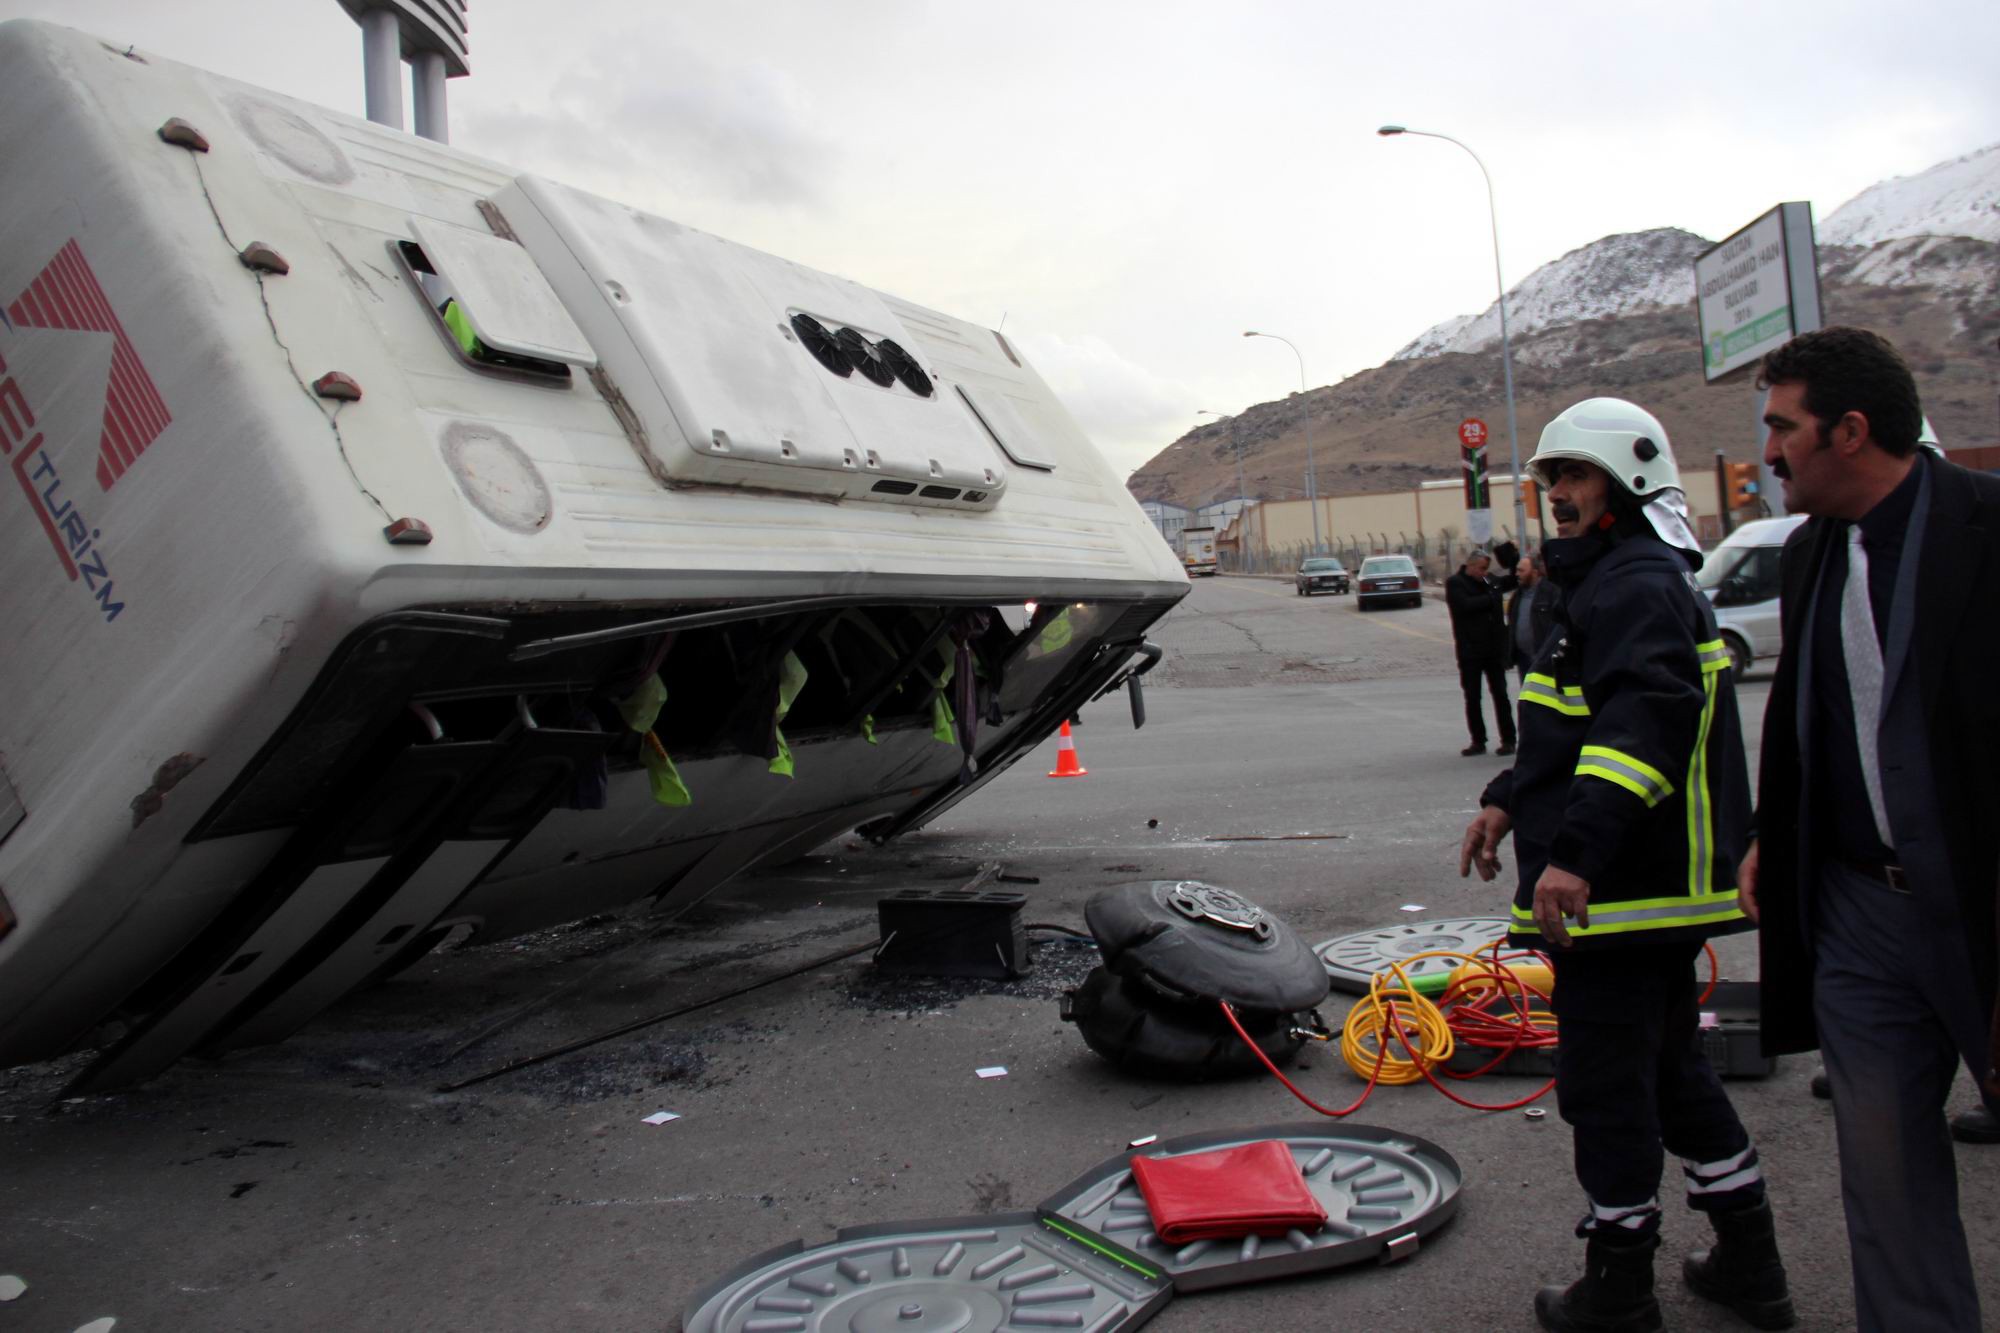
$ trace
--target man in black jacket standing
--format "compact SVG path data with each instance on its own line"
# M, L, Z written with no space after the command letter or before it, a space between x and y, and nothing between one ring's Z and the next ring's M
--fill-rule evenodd
M1959 1062L1984 1075L1996 995L1995 881L2000 865L1999 693L1992 678L2000 647L2000 482L1920 451L1921 409L1913 376L1888 342L1862 329L1832 327L1801 335L1764 358L1766 463L1781 481L1787 508L1814 516L1787 540L1781 562L1783 650L1765 713L1758 829L1738 874L1743 910L1761 922L1762 1036L1767 1053L1823 1050L1835 1114L1860 1329L1971 1331L1981 1326L1974 1271L1959 1216L1957 1172L1943 1111Z
M1664 428L1652 414L1624 400L1597 398L1574 405L1545 428L1531 466L1542 478L1560 535L1543 547L1550 578L1562 592L1554 631L1539 645L1522 687L1519 759L1489 784L1462 842L1460 870L1495 878L1500 840L1513 833L1519 870L1508 941L1548 952L1555 972L1558 1110L1573 1130L1575 1170L1589 1206L1577 1232L1587 1242L1584 1278L1537 1294L1535 1312L1543 1327L1562 1333L1649 1333L1662 1327L1652 1276L1661 1223L1660 1186L1667 1151L1681 1158L1688 1206L1710 1215L1718 1243L1683 1263L1687 1285L1768 1330L1795 1322L1757 1152L1699 1042L1695 962L1707 938L1749 929L1735 890L1735 861L1748 841L1749 785L1727 648L1691 573L1702 563Z
M1488 742L1481 698L1482 681L1491 692L1500 740L1497 754L1510 756L1515 750L1515 724L1505 683L1510 654L1504 595L1513 582L1511 575L1503 580L1490 577L1491 558L1485 551L1474 551L1445 585L1471 743L1460 752L1467 757L1485 754Z

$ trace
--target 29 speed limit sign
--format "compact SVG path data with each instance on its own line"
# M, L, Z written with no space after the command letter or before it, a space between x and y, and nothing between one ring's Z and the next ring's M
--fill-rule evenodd
M1458 437L1466 450L1476 450L1484 447L1488 438L1488 428L1482 420L1475 418L1469 418L1462 422L1458 429Z

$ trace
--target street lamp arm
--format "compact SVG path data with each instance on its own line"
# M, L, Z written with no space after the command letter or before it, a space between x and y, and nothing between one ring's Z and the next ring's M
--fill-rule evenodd
M1242 335L1247 338L1252 337L1259 337L1273 339L1283 343L1294 352L1295 358L1298 362L1302 393L1306 392L1307 386L1305 369L1302 355L1296 345L1281 335L1256 331L1247 331Z
M1497 230L1497 205L1494 187L1490 172L1480 157L1469 145L1449 135L1397 126L1385 126L1377 133L1386 136L1392 134L1434 138L1453 144L1466 152L1480 169L1489 197L1489 213L1495 257L1496 283L1500 288L1501 319L1505 322L1504 284L1501 280L1500 249Z
M1459 138L1453 138L1448 134L1439 134L1434 130L1411 130L1399 124L1387 124L1375 132L1385 137L1391 134L1415 134L1420 138L1442 138L1446 144L1458 144L1480 167L1480 176L1486 176L1486 202L1490 203L1494 194L1494 179L1478 153L1472 151L1472 145Z

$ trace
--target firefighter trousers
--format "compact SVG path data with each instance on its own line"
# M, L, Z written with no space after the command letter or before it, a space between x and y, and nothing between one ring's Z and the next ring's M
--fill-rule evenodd
M1681 1157L1689 1206L1707 1212L1754 1206L1765 1194L1756 1152L1701 1045L1697 1011L1699 942L1634 943L1551 951L1555 974L1554 1009L1558 1017L1557 1094L1560 1114L1572 1126L1575 1170L1592 1208L1578 1231L1612 1241L1643 1241L1659 1229L1659 1191L1666 1151Z

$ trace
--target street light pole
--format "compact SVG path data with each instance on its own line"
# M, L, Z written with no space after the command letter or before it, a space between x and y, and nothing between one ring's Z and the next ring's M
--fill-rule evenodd
M1484 163L1468 145L1448 135L1411 129L1393 124L1379 127L1379 136L1390 137L1407 134L1440 139L1458 146L1471 156L1482 172L1488 191L1502 347L1503 369L1509 434L1515 517L1514 529L1517 539L1525 541L1525 508L1521 478L1521 464L1516 417L1507 311L1497 228L1497 209L1491 177Z
M1234 450L1237 493L1240 512L1246 500L1242 470L1242 445L1240 437L1236 441ZM1206 409L1197 409L1197 415L1207 415L1216 417L1219 421L1224 418L1224 414Z
M1237 508L1233 517L1236 534L1239 567L1245 563L1245 553L1243 549L1243 536L1245 532L1245 518L1246 500L1243 483L1242 464L1242 443L1239 435L1234 446ZM1207 409L1197 409L1197 416L1208 415L1221 420L1224 414ZM1240 567L1238 573L1245 571Z
M1316 475L1314 466L1308 408L1304 426L1307 468L1306 473L1307 493L1311 509L1314 541L1313 549L1316 556L1321 553L1321 533L1316 488ZM1284 343L1292 350L1298 361L1301 384L1302 409L1306 408L1304 397L1307 390L1306 375L1302 355L1294 344L1288 339L1276 334L1247 330L1242 336L1249 338L1261 337L1273 339Z

